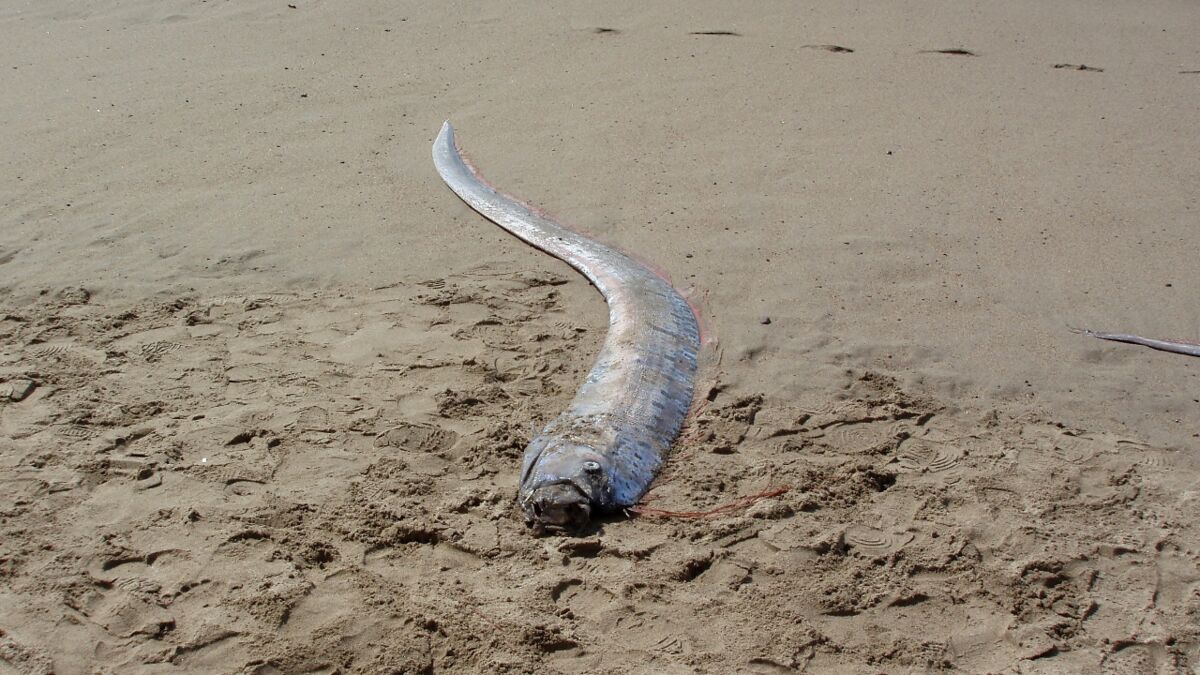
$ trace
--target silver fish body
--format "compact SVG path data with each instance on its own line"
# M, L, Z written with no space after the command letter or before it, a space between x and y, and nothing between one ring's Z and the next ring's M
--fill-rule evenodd
M471 207L517 237L576 268L603 294L609 307L609 329L598 358L569 407L531 441L525 452L517 498L529 523L538 528L575 528L589 521L593 514L615 511L636 503L646 492L669 453L691 406L700 344L699 324L691 307L665 279L631 257L548 220L512 198L491 188L460 157L451 126L446 122L433 145L434 166L448 186Z

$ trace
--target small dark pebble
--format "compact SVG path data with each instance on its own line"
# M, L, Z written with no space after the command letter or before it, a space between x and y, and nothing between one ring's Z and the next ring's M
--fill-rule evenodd
M1103 72L1103 68L1092 67L1081 64L1074 64L1060 63L1053 66L1056 69L1067 69L1092 72Z
M770 317L763 317L760 319L760 323L764 325L768 325L772 323L772 321Z
M802 48L819 49L835 53L853 53L854 49L838 45L828 44L811 44L809 45L803 45Z
M37 383L31 380L17 380L10 385L9 398L11 402L19 402L29 397L37 387Z
M976 53L969 50L958 48L953 48L949 49L923 50L919 53L934 53L951 55L970 56L978 56Z

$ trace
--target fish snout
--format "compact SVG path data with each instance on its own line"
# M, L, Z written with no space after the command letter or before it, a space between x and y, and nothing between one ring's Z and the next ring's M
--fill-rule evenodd
M534 527L572 530L581 528L591 520L591 504L589 498L577 487L570 483L558 483L535 488L525 502L525 516L527 523Z

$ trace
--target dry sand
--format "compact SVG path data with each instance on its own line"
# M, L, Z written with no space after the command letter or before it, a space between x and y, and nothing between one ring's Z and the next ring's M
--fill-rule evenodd
M1073 336L1066 325L1200 339L1200 11L1194 2L675 3L412 3L311 0L40 0L0 6L0 416L0 672L227 673L440 672L1196 672L1200 667L1199 360ZM476 216L439 183L428 154L433 136L448 117L474 160L497 185L659 265L700 300L718 346L705 372L706 409L693 421L649 503L662 509L702 510L782 484L792 490L745 510L706 520L617 519L580 538L532 538L512 507L520 453L532 430L563 408L592 361L606 324L603 302L582 278Z

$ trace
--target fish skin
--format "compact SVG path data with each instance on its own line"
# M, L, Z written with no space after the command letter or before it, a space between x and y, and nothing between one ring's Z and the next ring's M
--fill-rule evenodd
M471 207L518 238L563 261L582 273L604 296L609 308L609 329L598 358L569 407L531 441L525 453L517 498L529 523L538 529L579 527L595 515L634 505L645 493L665 461L691 407L700 348L700 331L693 309L667 280L627 255L552 222L516 200L491 188L459 155L450 122L444 124L433 146L434 165L447 185Z

